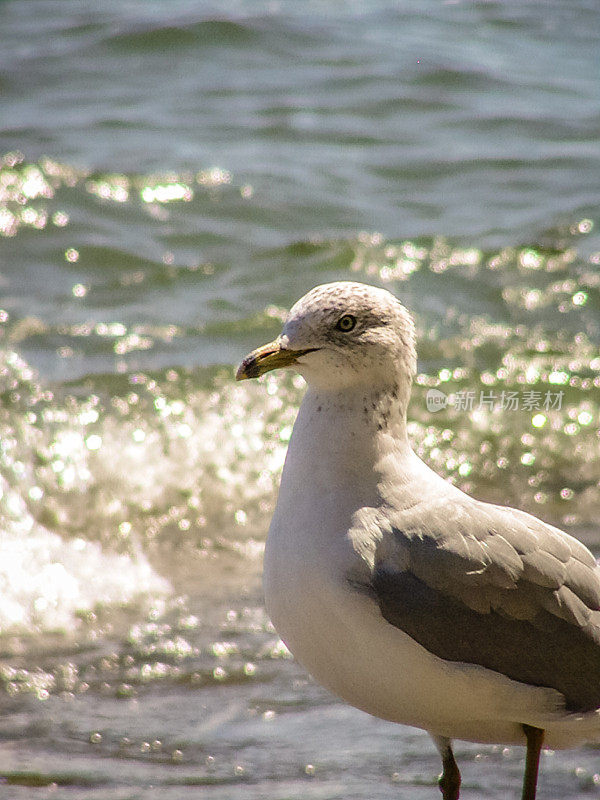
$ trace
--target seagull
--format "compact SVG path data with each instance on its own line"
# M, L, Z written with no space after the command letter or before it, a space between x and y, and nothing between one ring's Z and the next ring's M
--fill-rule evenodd
M292 307L279 337L249 354L238 368L236 379L256 378L275 368L294 368L308 383L290 439L278 499L265 548L264 585L266 606L276 630L294 656L320 684L349 703L373 716L427 730L439 751L443 767L438 783L444 800L458 800L461 778L452 750L452 739L527 746L522 800L535 800L541 747L566 748L600 740L600 569L590 551L577 539L524 512L475 500L433 472L412 450L407 435L407 410L416 364L415 328L408 310L388 290L346 280L314 287Z

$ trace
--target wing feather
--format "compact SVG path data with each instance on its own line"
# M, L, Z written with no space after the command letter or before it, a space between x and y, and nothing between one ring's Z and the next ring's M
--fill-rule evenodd
M384 617L442 658L481 665L536 686L549 686L563 693L570 710L600 709L600 569L589 551L579 541L523 512L450 495L402 509L387 509L377 524L371 518L369 535L363 538L355 531L353 536L370 555L372 590Z

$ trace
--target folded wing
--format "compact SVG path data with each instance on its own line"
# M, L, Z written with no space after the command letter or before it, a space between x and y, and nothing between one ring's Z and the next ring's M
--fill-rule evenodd
M484 666L527 684L554 688L564 695L567 709L580 712L600 708L600 570L590 552L577 540L523 512L455 497L427 503L427 514L422 514L420 503L407 510L390 512L376 539L372 537L371 588L385 619L442 659Z

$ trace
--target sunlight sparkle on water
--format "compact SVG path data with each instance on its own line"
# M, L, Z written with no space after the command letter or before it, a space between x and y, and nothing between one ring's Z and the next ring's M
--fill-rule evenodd
M140 195L143 201L147 203L151 203L155 202L162 203L167 203L175 201L190 201L193 197L193 191L190 187L182 183L177 182L168 184L159 184L152 186L146 186L141 190Z

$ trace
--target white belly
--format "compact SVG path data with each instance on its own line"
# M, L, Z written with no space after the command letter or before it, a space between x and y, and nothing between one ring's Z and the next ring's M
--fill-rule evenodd
M536 725L547 729L546 744L551 747L570 746L590 738L590 727L600 736L600 716L568 717L556 709L561 696L553 690L528 686L481 667L444 661L434 656L382 617L375 600L349 583L347 575L357 557L345 535L331 539L326 544L308 530L295 531L288 517L285 528L278 522L284 517L275 514L265 552L264 585L267 610L280 636L295 657L319 683L354 706L381 718L422 728L437 735L483 742L523 744L524 740L521 723Z

